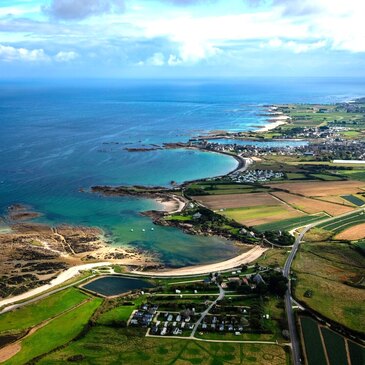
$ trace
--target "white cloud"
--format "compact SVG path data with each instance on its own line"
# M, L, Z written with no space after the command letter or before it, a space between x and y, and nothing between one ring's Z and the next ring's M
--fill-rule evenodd
M169 66L175 66L179 65L184 62L178 57L176 55L170 54L169 58L167 63L168 63Z
M277 48L289 50L295 53L302 53L307 52L326 47L327 44L325 40L314 42L306 42L286 41L282 41L284 40L277 38L275 38L270 40L266 43L261 43L261 48L269 47L272 48Z
M8 62L16 61L41 62L48 61L50 60L49 56L45 53L43 49L37 49L29 50L25 48L17 48L10 46L5 46L0 44L0 60Z
M154 66L163 66L165 63L165 56L160 52L156 52L147 60L147 64Z
M59 51L56 55L52 56L48 55L43 49L28 49L23 47L19 48L14 47L0 44L0 61L11 62L17 61L30 62L49 62L53 61L60 62L69 62L74 60L79 56L76 52L72 51Z
M54 57L54 59L58 62L69 62L77 58L78 58L79 55L75 52L71 51L67 52L63 51L59 51Z
M326 46L334 50L342 50L354 52L365 52L365 29L363 15L365 11L365 0L352 0L351 5L343 0L276 0L270 9L257 8L255 12L206 16L183 12L167 16L163 14L152 17L141 17L133 19L133 25L138 27L146 38L153 38L164 37L179 45L181 61L204 59L212 56L230 42L242 42L249 41L258 46L263 42L268 42L276 38L284 40L287 49L298 53L316 49Z

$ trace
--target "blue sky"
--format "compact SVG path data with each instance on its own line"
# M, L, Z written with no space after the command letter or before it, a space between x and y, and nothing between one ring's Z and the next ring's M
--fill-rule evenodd
M0 77L156 77L234 77L267 76L365 76L365 1L361 0L36 0L0 0Z

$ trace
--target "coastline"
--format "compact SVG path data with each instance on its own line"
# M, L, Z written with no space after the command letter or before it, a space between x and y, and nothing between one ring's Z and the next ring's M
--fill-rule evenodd
M191 266L174 269L170 269L155 271L131 271L132 274L141 275L141 276L160 277L188 276L208 274L212 272L217 272L232 269L254 261L260 257L269 248L264 248L260 246L256 245L249 251L227 260L216 263L210 264Z
M78 274L80 270L106 265L117 264L137 267L156 266L160 264L151 257L144 253L136 252L136 256L127 248L120 248L118 252L100 237L101 245L92 246L82 254L76 254L70 246L71 254L63 253L60 255L69 267L62 271L58 271L58 276L46 284L27 291L15 297L11 297L0 301L0 305L24 299L38 294L68 280ZM144 198L153 199L163 208L156 213L167 214L172 214L181 212L186 208L189 200L183 196L177 196L174 190L182 189L189 184L199 181L203 181L208 179L229 176L234 173L246 170L254 160L222 151L212 151L205 149L193 147L189 147L177 142L176 144L167 144L164 148L177 148L194 149L205 152L222 154L234 158L237 162L237 166L232 170L224 174L212 176L194 180L189 180L177 185L170 189L158 187L151 188L151 191L139 191L140 187L135 187L136 191L107 187L95 187L100 189L90 188L94 192L101 193L107 195L129 195ZM167 269L161 272L161 276L170 275L177 272L177 275L187 275L197 273L205 273L209 271L229 269L254 260L261 256L267 249L257 246L250 251L227 260L212 264L189 267L184 267L177 269ZM272 129L279 124L284 124L288 118L282 115L271 119L269 126L265 129ZM140 271L145 275L151 274L155 275L160 271ZM47 244L43 248L56 252L53 246ZM56 231L54 234L59 236L63 240L63 236ZM84 264L81 260L87 259L90 263Z
M268 132L280 126L287 124L291 119L289 116L281 115L274 118L271 118L267 120L268 122L268 124L264 125L256 130L254 131L258 133Z

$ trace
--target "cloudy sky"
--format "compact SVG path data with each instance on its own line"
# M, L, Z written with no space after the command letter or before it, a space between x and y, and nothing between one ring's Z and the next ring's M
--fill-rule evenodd
M294 76L365 76L365 0L0 0L0 77L157 77Z

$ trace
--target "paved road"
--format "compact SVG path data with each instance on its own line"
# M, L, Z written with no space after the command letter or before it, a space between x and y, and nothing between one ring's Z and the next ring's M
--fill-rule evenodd
M207 309L203 312L202 312L201 316L194 326L194 328L191 333L190 338L194 337L197 330L200 324L204 318L209 312L212 308L217 302L218 301L223 299L225 294L225 293L222 287L218 284L217 284L220 293L216 300L211 303Z
M297 237L290 253L285 263L283 271L283 275L288 279L288 289L285 295L285 304L288 322L288 326L292 345L292 351L293 361L294 365L301 365L300 349L299 338L296 326L294 314L292 306L293 302L296 304L292 297L291 292L291 287L290 272L292 263L305 234L312 228L317 225L350 215L359 212L364 211L364 207L335 217L331 217L308 225L303 228L300 233Z
M289 330L290 338L292 345L292 353L293 361L294 365L298 365L301 364L300 345L299 337L297 331L294 314L292 306L291 290L290 271L293 260L298 250L300 244L305 234L308 230L312 228L312 225L308 225L303 229L297 237L290 253L284 266L283 274L288 280L288 288L284 298Z

